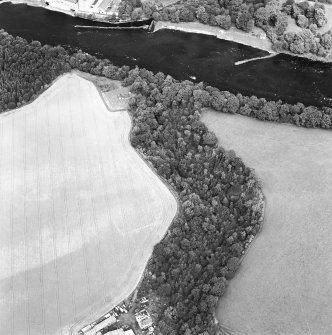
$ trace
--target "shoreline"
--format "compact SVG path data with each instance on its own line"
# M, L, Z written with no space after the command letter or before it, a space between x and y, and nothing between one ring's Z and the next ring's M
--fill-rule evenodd
M268 38L262 39L254 35L242 31L232 26L229 30L225 30L218 27L210 26L197 22L186 22L174 23L167 21L156 21L154 32L165 29L180 31L184 32L208 35L213 36L219 39L225 40L237 43L268 52L269 55L256 58L243 60L240 64L245 63L249 61L267 58L281 54L302 58L311 61L324 63L328 64L332 63L332 57L328 58L319 57L312 54L295 54L285 50L281 51L275 51L272 46L272 42ZM259 32L263 30L255 30ZM255 27L256 29L260 28Z
M194 33L214 36L219 39L225 40L245 45L268 52L270 54L278 54L272 48L272 44L268 38L262 39L258 37L244 32L232 26L229 30L225 30L218 27L209 26L198 22L188 22L174 23L166 21L156 21L154 32L164 29L176 30L190 33Z
M237 43L244 45L267 52L269 55L264 56L253 59L251 58L239 61L242 62L234 65L239 65L248 62L268 58L282 54L301 58L315 62L320 62L328 64L332 63L332 52L329 58L320 57L312 54L295 54L286 50L276 51L273 48L272 42L267 38L260 38L258 34L264 33L262 29L255 27L252 33L247 33L232 26L228 31L218 27L206 25L199 22L186 22L174 23L167 21L155 21L154 32L165 29L180 31L190 33L209 35L224 40ZM20 4L24 4L35 7L40 7L50 11L58 12L69 15L75 18L81 18L93 22L98 22L103 23L102 21L89 19L76 15L71 11L56 7L48 6L45 5L38 0L1 0L0 4L5 3ZM147 29L146 25L139 27L129 27L139 29L137 28ZM116 27L118 29L124 29L128 27ZM110 29L115 27L108 27Z

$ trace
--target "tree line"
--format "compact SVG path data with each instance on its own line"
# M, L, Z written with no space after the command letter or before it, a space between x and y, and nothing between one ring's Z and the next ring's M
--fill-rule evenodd
M66 61L67 57L66 51L60 47L43 46L38 42L27 43L25 40L19 37L14 38L10 35L3 31L0 31L0 112L18 107L36 98L42 89L45 89L49 83L61 74L70 70L70 68Z
M137 68L130 71L123 85L131 85L131 92L135 94L130 103L130 111L133 121L131 142L153 165L156 170L175 190L178 195L180 211L172 223L164 239L156 245L146 270L144 279L140 288L139 296L150 296L150 311L154 317L158 331L162 334L176 335L213 334L215 330L214 314L218 301L225 291L228 280L232 278L240 263L241 256L253 237L258 233L262 219L263 201L259 184L254 174L233 151L227 151L217 145L217 138L200 120L200 113L206 93L203 88L190 82L179 82L161 73L154 74L144 69Z
M53 47L48 45L41 45L37 40L30 43L19 37L14 37L0 29L0 112L19 107L35 99L55 79L62 74L76 68L82 71L126 82L130 81L133 75L138 69L131 69L127 66L114 66L109 59L99 59L81 51L70 53L60 46ZM312 106L306 106L301 103L293 104L284 103L280 100L276 101L271 101L253 96L249 97L220 90L214 87L200 83L195 85L195 103L197 108L211 107L221 112L234 113L252 117L266 121L289 123L310 128L332 128L332 109L328 107L319 108ZM189 81L183 81L188 87L193 84ZM173 85L170 89L176 89Z

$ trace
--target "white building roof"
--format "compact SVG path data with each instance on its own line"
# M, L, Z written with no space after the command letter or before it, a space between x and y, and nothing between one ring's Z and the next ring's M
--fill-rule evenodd
M136 320L139 325L139 326L141 329L145 329L149 327L153 324L153 322L150 316L146 315L136 315Z
M125 333L123 329L121 328L116 330L115 330L105 333L105 335L125 335Z
M95 332L97 332L102 329L117 322L116 318L113 315L103 321L99 323L94 327L93 328L92 330Z
M108 8L112 5L112 1L114 0L103 0L99 6L98 7L105 12L106 12Z
M130 330L125 331L124 334L127 335L135 335L135 332L134 334L133 330L130 329Z

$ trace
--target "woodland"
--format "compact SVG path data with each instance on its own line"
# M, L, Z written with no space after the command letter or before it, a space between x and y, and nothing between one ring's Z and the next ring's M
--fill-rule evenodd
M130 100L129 109L133 124L130 142L144 157L177 194L179 211L161 242L156 245L146 268L138 294L150 296L150 311L154 318L158 331L164 334L206 335L215 333L214 313L218 302L227 288L227 283L234 275L240 265L242 256L255 235L259 232L262 223L264 202L261 185L254 172L231 150L227 151L218 145L216 136L199 120L202 108L212 108L225 113L240 114L268 121L289 123L305 127L331 128L332 109L304 105L300 103L292 105L253 96L249 97L220 90L202 83L194 83L190 81L180 81L160 72L155 74L145 69L114 66L108 59L99 59L81 51L70 53L60 46L54 47L34 41L30 43L19 37L14 37L2 30L0 34L0 112L9 111L32 101L60 75L75 69L101 76L122 81L122 86L129 86L133 96Z

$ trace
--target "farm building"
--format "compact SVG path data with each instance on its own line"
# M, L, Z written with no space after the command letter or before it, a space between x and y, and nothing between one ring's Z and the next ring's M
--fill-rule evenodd
M85 334L92 329L92 327L90 324L84 327L79 331L79 335L81 335Z
M146 297L142 297L140 301L141 304L148 303L148 299Z
M98 323L95 322L90 324L86 326L80 330L79 334L89 335L96 334L103 329L107 327L116 323L117 322L116 318L112 315L110 316L104 320Z
M136 316L136 320L140 328L144 330L152 326L153 324L153 322L150 316L149 315L145 315L139 314L137 315Z
M121 328L119 329L113 330L109 332L105 333L105 335L124 335L125 333L123 329Z
M108 318L104 320L96 325L95 326L93 329L96 333L97 332L108 326L115 324L117 322L116 318L113 315Z
M115 330L105 333L105 335L135 335L135 333L130 329L125 331L121 328L116 330Z
M104 0L99 4L98 9L99 7L99 12L102 13L107 13L108 9L112 6L112 2L114 1L110 0Z
M125 335L135 335L135 334L132 329L128 329L130 330L125 331Z
M76 10L78 7L78 0L49 0L45 2L46 4L54 7L58 7L65 10Z

